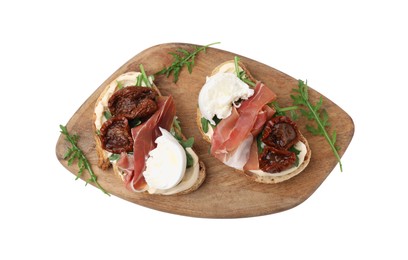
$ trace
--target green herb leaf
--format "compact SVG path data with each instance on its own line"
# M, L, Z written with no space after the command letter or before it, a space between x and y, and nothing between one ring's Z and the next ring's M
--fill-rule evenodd
M177 51L184 54L185 55L189 55L190 53L188 51L181 48L178 48Z
M235 70L235 74L241 79L243 75L243 73L240 73L240 70L238 62L239 61L239 57L237 56L235 56L234 59Z
M176 116L173 121L173 126L170 130L171 134L177 139L180 144L184 149L186 154L187 163L186 167L188 168L192 166L193 166L194 161L192 156L187 152L186 148L192 147L194 143L194 137L191 137L186 140L185 141L179 133L181 133L181 128L179 120L178 120Z
M136 83L135 86L142 86L142 74L139 74L136 79Z
M146 73L142 64L139 65L139 66L141 73L143 82L144 82L147 87L152 87L148 77L146 74Z
M332 136L332 140L331 138L332 142L332 143L336 143L337 135L336 131L333 131Z
M298 155L299 155L301 151L299 151L299 150L294 147L296 146L293 146L289 148L289 151L293 152L293 154L294 152L296 156L295 165L296 167L299 166L299 159Z
M129 123L129 127L132 128L133 128L141 124L141 120L139 118L136 118L132 119L128 121Z
M191 75L192 72L192 62L187 62L186 65L188 70Z
M259 133L256 139L257 141L258 154L261 155L263 152L265 145L262 141L262 139L263 131L260 133Z
M201 120L202 130L203 128L204 133L207 133L208 132L208 128L209 122L206 118L202 117Z
M205 53L206 49L210 46L217 44L221 43L220 42L216 42L200 47L196 47L194 51L192 52L180 48L175 51L177 52L170 52L169 54L173 57L173 61L171 65L169 67L165 67L161 70L155 73L155 75L159 75L164 74L168 77L173 73L173 82L175 83L178 81L180 72L183 67L186 66L190 74L192 73L193 65L194 67L195 58L198 53L202 51Z
M171 133L176 136L177 135L180 141L182 139L180 135L177 133L181 133L182 132L181 129L180 122L177 118L176 116L173 120L173 127L171 130ZM176 128L176 130L174 129L173 128Z
M119 159L120 158L120 154L112 154L109 158L110 161L115 161Z
M124 87L122 83L123 82L117 81L117 87L118 89L122 89Z
M281 108L277 102L275 101L271 101L273 102L268 103L269 106L275 109L276 112L275 112L274 116L285 116L286 114L286 112L290 112L292 116L293 112L299 109L299 107L297 106L293 106Z
M239 62L239 58L240 57L236 56L234 57L235 71L235 72L238 78L247 84L253 87L257 86L256 85L256 83L252 82L247 76L243 70L241 72L238 62Z
M63 157L64 160L70 157L73 151L72 149L67 149L67 150Z
M107 110L103 112L104 117L108 120L113 116L111 115L110 111Z
M68 147L68 151L65 153L64 158L66 161L68 158L68 165L72 165L75 160L79 161L78 162L78 168L79 168L76 179L81 177L85 168L90 175L90 180L105 194L110 196L110 194L105 190L102 187L97 181L97 177L94 173L88 160L85 155L82 151L78 146L77 141L78 143L79 136L75 134L74 135L70 135L67 130L66 126L60 125L60 132L64 135L66 139L71 145L71 147Z
M194 164L194 160L192 156L186 151L186 159L187 163L186 164L186 168L192 167Z
M220 119L216 116L215 116L211 119L215 122L215 126L213 126L212 124L210 125L214 127L219 124L219 122L223 119Z
M335 143L337 138L336 132L333 132L331 136L330 136L326 129L330 126L328 113L325 109L321 110L323 100L321 96L315 105L309 101L307 81L306 83L299 79L298 84L298 88L293 90L296 94L291 96L294 105L301 106L300 113L305 116L310 120L313 120L317 126L306 125L306 129L314 135L319 135L324 136L326 140L330 146L339 164L341 172L342 170L342 165L340 157L338 153L338 148Z
M185 148L192 147L194 143L194 137L191 137L186 140L182 140L178 142L183 146L181 147Z

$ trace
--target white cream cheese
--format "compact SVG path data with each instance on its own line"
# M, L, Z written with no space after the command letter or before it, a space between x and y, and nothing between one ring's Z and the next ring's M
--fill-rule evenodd
M206 82L200 91L198 101L199 108L202 116L208 120L211 124L216 125L212 117L216 116L220 119L224 119L231 115L233 104L239 100L246 100L254 94L254 90L250 88L247 84L240 80L235 74L228 72L220 72L208 78Z
M220 72L229 73L233 73L235 76L236 74L235 63L231 62L226 62L218 68L218 73ZM207 133L204 134L211 140L214 133L214 131L212 127L210 126L209 125ZM239 66L239 71L243 71L244 70L240 67Z
M190 189L196 183L199 176L200 169L199 168L199 162L198 157L195 153L191 148L186 148L186 151L192 156L193 160L193 166L187 168L184 174L184 176L180 183L174 187L166 190L156 189L149 187L148 192L151 194L155 194L170 195L185 191L186 190Z
M146 167L143 175L149 187L153 189L169 189L174 187L183 179L186 167L186 154L184 149L171 133L162 128L159 128L162 134L155 140L157 147L149 152L148 158L146 162Z

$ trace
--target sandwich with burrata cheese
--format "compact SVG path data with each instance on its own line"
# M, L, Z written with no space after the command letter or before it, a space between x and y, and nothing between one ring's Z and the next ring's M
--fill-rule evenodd
M255 79L240 60L236 56L234 60L227 61L217 66L206 80L199 93L197 115L197 124L204 139L211 143L210 154L226 165L242 172L252 180L261 183L280 183L297 175L305 169L311 159L311 152L308 142L299 130L296 123L287 116L277 113L273 104L277 97L275 93L263 83Z
M175 104L172 96L163 96L155 84L153 76L147 76L144 68L140 64L140 71L130 71L120 75L104 88L95 104L93 119L94 136L96 143L96 150L98 157L98 166L105 171L110 167L123 181L126 188L135 192L143 192L151 194L170 195L186 194L198 189L205 179L206 174L204 165L192 148L194 142L193 138L186 139L181 130L180 122L177 117Z

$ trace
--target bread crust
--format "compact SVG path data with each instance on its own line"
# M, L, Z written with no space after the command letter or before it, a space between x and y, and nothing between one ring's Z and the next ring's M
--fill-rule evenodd
M102 144L100 139L98 129L97 131L95 123L97 116L95 111L94 111L92 119L93 133L96 145L96 147L95 147L98 157L98 167L99 167L103 170L107 170L111 165L111 164L108 157L107 158L104 151L102 148ZM102 92L98 98L95 103L95 108L100 102L108 90L110 85L109 83Z
M98 166L103 170L107 170L112 165L108 157L106 156L105 151L102 147L102 145L95 123L97 117L95 109L93 115L92 121L93 119L92 127L93 125L93 132L96 146L95 147L96 152L98 157ZM188 189L171 195L178 195L187 194L192 192L198 189L204 181L206 177L206 169L204 163L198 159L199 169L199 174L198 178L192 187ZM95 108L105 95L107 92L111 84L108 84L102 92L98 98L95 103ZM113 165L112 168L115 174L121 178L124 182L124 177L116 165ZM161 95L160 91L153 82L152 87L157 93L160 97ZM186 140L185 136L181 132L177 133L185 140ZM161 194L151 194L154 195L163 195ZM144 193L148 193L146 190Z
M294 177L302 172L306 168L310 161L311 157L311 150L308 142L306 138L300 133L299 140L300 141L305 144L307 151L304 160L300 166L297 169L290 173L282 176L277 176L272 173L264 176L250 171L242 171L235 169L234 170L240 173L244 174L251 180L260 183L269 184L273 184L282 182ZM209 143L211 143L211 139L206 135L202 128L201 120L202 116L199 108L197 108L197 113L196 120L198 128L201 134L203 139ZM239 62L239 66L244 70L248 78L253 82L257 82L243 63ZM219 65L212 71L211 76L219 72L221 67L227 64L233 63L235 67L235 64L233 60L229 60Z

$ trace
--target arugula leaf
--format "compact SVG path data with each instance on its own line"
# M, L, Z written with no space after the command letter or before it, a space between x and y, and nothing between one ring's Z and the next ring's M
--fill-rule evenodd
M324 100L320 97L316 104L312 104L309 100L308 91L308 86L306 81L306 83L301 80L298 80L298 88L293 90L297 95L291 95L294 105L299 106L300 112L303 116L307 117L309 120L313 120L316 124L316 126L308 125L307 124L306 129L314 135L319 135L324 136L326 140L331 148L339 164L341 172L342 170L342 165L340 157L338 153L338 148L335 143L336 141L337 135L335 131L330 136L326 129L330 126L329 117L326 110L321 110L322 105Z
M301 151L295 148L295 146L293 146L289 148L289 151L293 152L293 154L294 152L296 156L295 165L295 166L299 166L299 159L298 155L299 155Z
M194 137L191 137L186 140L182 140L178 142L182 145L183 148L191 148L193 146L194 142Z
M275 112L274 116L286 116L286 112L288 112L288 110L291 114L292 119L293 119L294 115L297 115L293 112L300 108L297 106L293 106L281 108L277 102L278 101L273 101L267 104L269 105L269 106L275 109L276 112ZM295 114L293 115L292 115L293 113Z
M115 161L119 159L120 158L120 154L112 154L109 158L110 161Z
M179 48L174 52L170 52L169 54L173 57L173 61L171 65L169 67L165 67L161 70L155 73L155 75L160 75L165 74L167 78L168 77L169 77L172 72L173 74L173 82L175 83L178 81L180 72L184 65L185 66L186 66L188 71L191 75L192 69L195 63L195 58L198 53L202 51L205 52L208 47L217 44L221 43L220 42L216 42L200 47L197 46L193 52L190 52L184 49Z
M173 125L180 133L181 131L181 129L180 122L177 118L176 116L173 121Z
M183 140L180 136L180 139L178 140L181 146L184 148L186 156L187 161L186 168L193 166L194 162L194 160L190 153L187 152L186 148L191 148L193 146L194 142L194 138L192 137L186 140ZM177 137L176 139L178 139Z
M205 133L209 132L208 131L208 128L209 122L206 118L202 117L201 120L201 125L204 132Z
M244 70L240 70L239 63L238 65L239 59L238 55L237 57L236 55L234 58L235 70L235 72L238 78L247 84L253 87L257 86L256 85L256 83L252 82L247 76Z
M136 79L135 87L136 86L142 86L142 74L139 74Z
M262 141L263 130L261 133L260 132L256 138L258 151L258 153L260 156L263 152L265 145Z
M214 127L219 124L219 121L220 123L222 119L220 119L216 116L215 116L212 118L215 123L215 126L211 125Z
M103 112L104 117L108 120L113 116L111 115L110 111L107 110Z
M195 138L191 137L186 140L185 141L179 133L181 133L181 129L179 120L178 120L176 116L173 121L173 126L170 131L172 135L176 138L185 151L187 162L186 168L187 167L188 168L194 165L194 160L192 156L187 152L186 148L191 147L192 147L194 143L194 139Z
M128 121L129 123L129 127L132 128L133 128L141 124L141 120L139 118L136 118L132 119Z
M117 87L119 90L123 88L124 87L122 83L119 81L117 81Z
M147 75L146 74L146 73L142 64L139 65L139 66L141 73L142 77L141 77L143 81L147 87L152 87L152 86Z
M63 157L64 160L68 160L68 165L72 165L75 160L77 160L79 169L75 180L79 179L82 175L85 169L87 170L91 177L86 181L86 185L91 182L95 183L96 186L104 193L109 196L111 195L105 190L102 187L97 181L97 177L94 173L88 160L82 150L78 147L78 143L79 137L77 134L72 135L68 133L66 126L60 125L60 133L64 135L66 139L71 145L66 152Z

